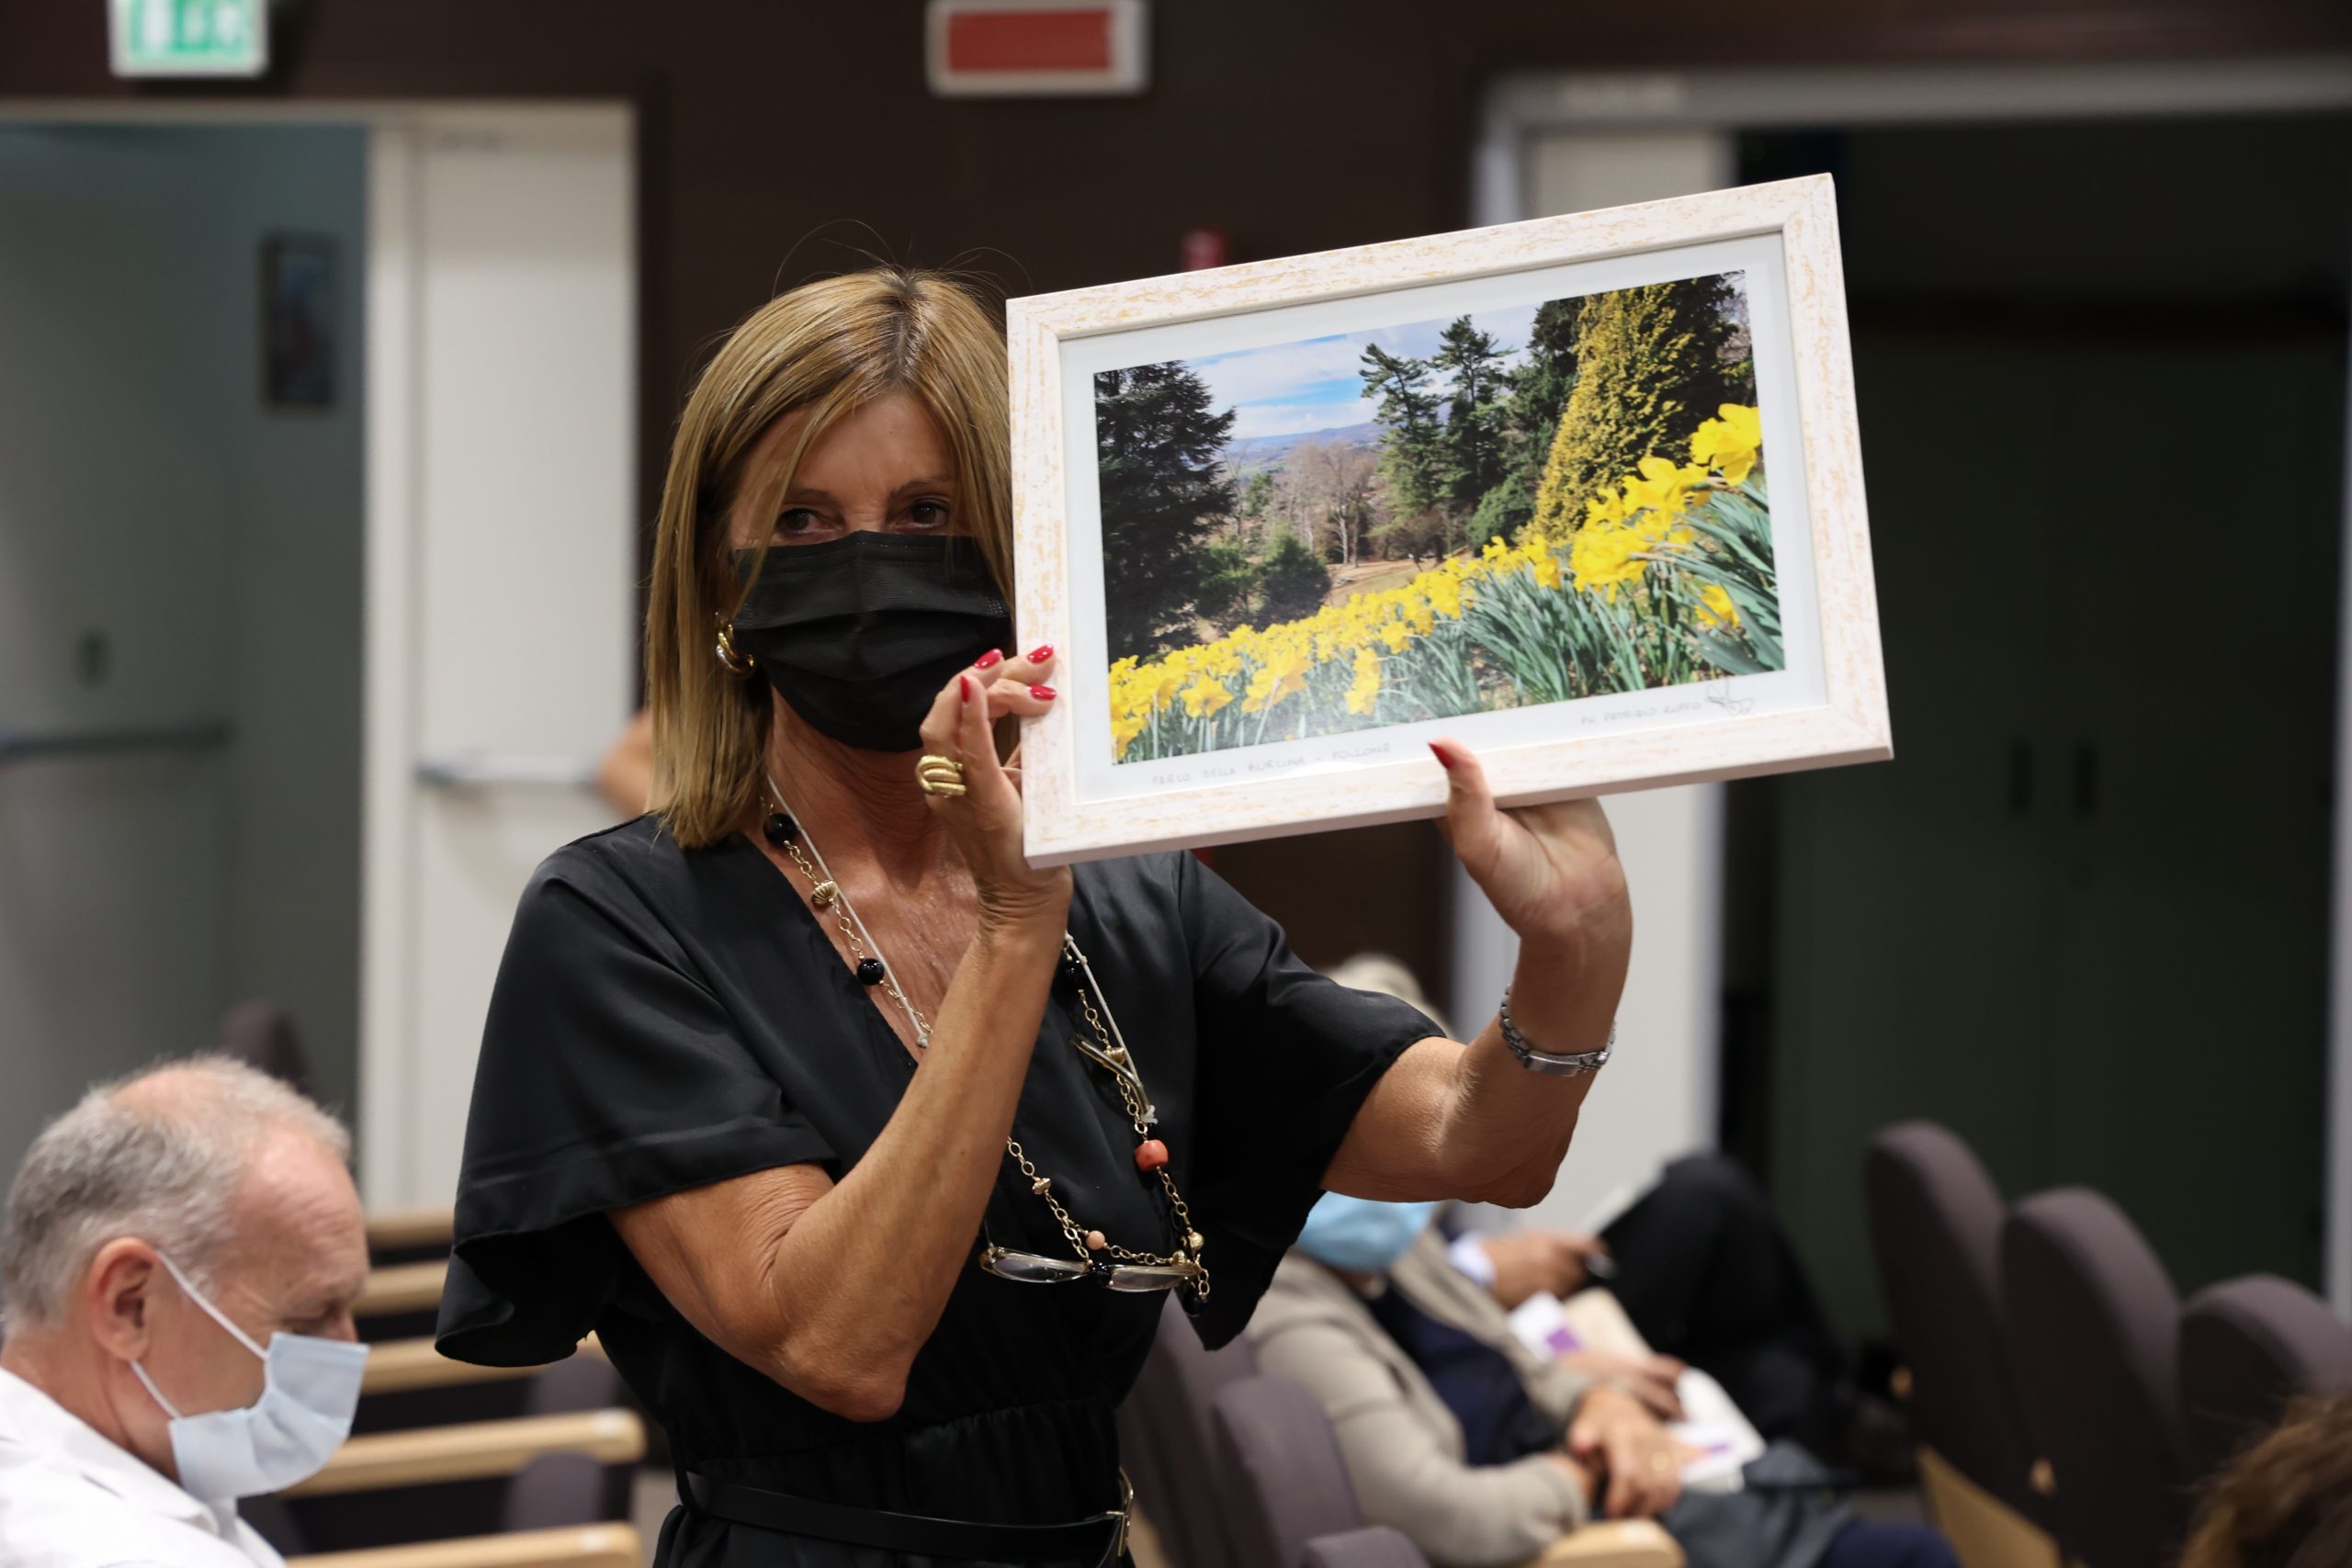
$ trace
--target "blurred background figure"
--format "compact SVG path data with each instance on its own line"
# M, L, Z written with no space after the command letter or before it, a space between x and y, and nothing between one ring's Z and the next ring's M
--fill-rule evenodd
M963 5L484 7L444 0L81 0L13 11L0 78L0 1166L100 1080L219 1040L290 1074L346 1116L378 1245L369 1325L429 1321L493 962L528 871L554 847L642 810L639 628L662 452L691 379L719 335L781 288L888 257L967 265L1012 295L1063 289L1812 173L1835 175L1897 760L1885 765L1658 791L1611 803L1640 923L1616 1052L1554 1193L1531 1214L1459 1213L1504 1298L1605 1280L1652 1349L1734 1387L1752 1420L1873 1480L1863 1513L1934 1519L1969 1563L2150 1568L2177 1557L2205 1481L2299 1397L2340 1388L2340 1360L2257 1354L2352 1329L2352 774L2345 744L2347 352L2352 328L2352 11L2333 0L1930 0L1655 8L1361 0L1343 17L1238 0L1115 0L1057 27L1109 28L973 74L945 47ZM1588 367L1570 336L1500 367L1510 472L1381 539L1361 526L1383 479L1372 415L1259 406L1229 523L1261 547L1236 569L1252 613L1316 578L1455 551L1542 479L1536 428ZM1391 953L1467 1028L1514 960L1424 823L1216 848L1214 864L1318 966ZM560 1397L537 1381L393 1388L447 1369L401 1350L368 1400L383 1416ZM605 1391L543 1431L553 1460L624 1471ZM374 1545L413 1499L332 1539ZM484 1517L616 1521L499 1503ZM1663 1404L1667 1362L1622 1372Z
M2300 1568L2352 1561L2352 1393L2296 1408L2278 1428L2249 1447L2214 1478L2182 1561L2182 1568L2255 1568L2258 1563Z
M1943 1568L1957 1562L1931 1530L1860 1521L1831 1499L1829 1474L1799 1449L1757 1454L1747 1471L1757 1483L1740 1491L1684 1490L1684 1470L1709 1457L1668 1427L1652 1393L1603 1364L1590 1371L1572 1358L1546 1358L1519 1341L1498 1300L1458 1269L1430 1224L1434 1204L1375 1203L1328 1193L1317 1206L1249 1329L1261 1371L1301 1382L1323 1403L1368 1522L1397 1528L1434 1562L1452 1568L1498 1568L1530 1559L1595 1517L1657 1517L1694 1563L1714 1568Z
M1854 1354L1822 1310L1784 1232L1751 1178L1722 1156L1702 1153L1673 1158L1652 1179L1626 1181L1587 1219L1589 1232L1517 1224L1508 1211L1487 1210L1471 1222L1452 1221L1451 1262L1511 1312L1540 1293L1563 1300L1597 1282L1612 1293L1655 1356L1645 1363L1609 1366L1606 1352L1583 1351L1595 1373L1627 1381L1659 1416L1676 1416L1672 1382L1685 1363L1713 1376L1763 1437L1792 1439L1824 1456L1892 1480L1908 1477L1907 1446L1899 1414L1855 1387ZM1432 1006L1408 969L1383 954L1357 954L1330 971L1341 983L1398 996L1427 1010Z

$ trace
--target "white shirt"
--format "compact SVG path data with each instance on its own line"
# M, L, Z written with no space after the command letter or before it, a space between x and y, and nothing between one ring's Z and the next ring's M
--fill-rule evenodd
M284 1568L283 1560L228 1504L209 1506L90 1427L28 1382L0 1369L0 1568Z

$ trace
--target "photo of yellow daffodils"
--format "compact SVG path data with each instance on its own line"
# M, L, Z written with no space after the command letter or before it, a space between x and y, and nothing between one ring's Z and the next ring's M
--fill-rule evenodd
M1128 643L1107 669L1114 761L1134 763L1777 671L1784 666L1762 427L1746 354L1744 280L1736 275L1549 302L1511 313L1338 338L1209 361L1174 362L1098 375L1096 390L1106 531L1106 603ZM1288 439L1276 423L1338 420L1351 412L1374 417ZM1291 390L1329 403L1285 414ZM1361 391L1330 374L1353 363ZM1254 409L1263 434L1236 434Z

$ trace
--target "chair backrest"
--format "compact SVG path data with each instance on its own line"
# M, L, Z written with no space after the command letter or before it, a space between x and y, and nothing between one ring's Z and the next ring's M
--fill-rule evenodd
M307 1054L290 1017L275 1003L257 999L237 1004L225 1014L219 1027L217 1049L222 1054L277 1077L304 1095L311 1094L311 1077Z
M1370 1527L1336 1535L1328 1535L1311 1540L1303 1551L1302 1568L1429 1568L1428 1559L1405 1535L1392 1527Z
M2161 1263L2120 1208L2096 1191L2065 1188L2018 1202L2004 1228L2001 1253L2004 1292L2029 1429L2054 1471L2057 1535L2068 1553L2091 1568L2157 1568L2171 1562L2188 1525L2194 1473L2178 1388L2179 1297Z
M2036 1454L2020 1401L2000 1281L2000 1235L2008 1208L1973 1152L1950 1130L1928 1122L1910 1122L1888 1128L1873 1139L1864 1157L1864 1193L1874 1253L1898 1347L1910 1377L1909 1409L1917 1438L1984 1491L2047 1529L2050 1524L2048 1502L2030 1481Z
M1221 1463L1223 1512L1230 1522L1238 1562L1245 1568L1300 1568L1309 1541L1361 1529L1364 1521L1328 1416L1312 1393L1293 1380L1262 1374L1234 1382L1217 1394L1212 1406Z
M2276 1426L2290 1400L2352 1389L2352 1328L2335 1317L2324 1302L2301 1286L2274 1276L2258 1275L2214 1285L2192 1297L2182 1316L2179 1348L2179 1387L2198 1474L2209 1475L2247 1441Z
M1220 1475L1212 1413L1214 1399L1224 1387L1257 1373L1255 1357L1243 1340L1214 1352L1205 1349L1172 1294L1163 1312L1153 1349L1117 1415L1123 1462L1136 1490L1139 1511L1150 1520L1176 1568L1261 1568L1235 1557L1224 1510L1216 1506Z
M371 1268L363 1294L353 1308L358 1337L368 1344L434 1336L449 1262L446 1257L435 1259Z

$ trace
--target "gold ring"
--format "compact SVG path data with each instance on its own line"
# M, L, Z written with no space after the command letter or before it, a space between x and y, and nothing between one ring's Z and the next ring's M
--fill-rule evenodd
M917 771L919 785L927 794L948 796L961 796L967 793L964 781L966 770L962 762L947 757L927 754L920 759Z

